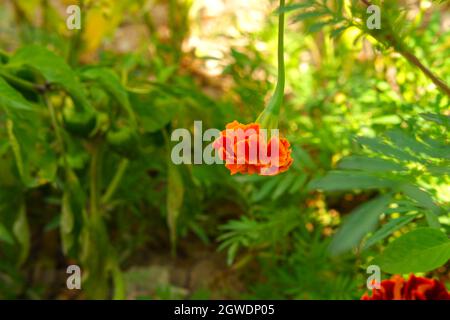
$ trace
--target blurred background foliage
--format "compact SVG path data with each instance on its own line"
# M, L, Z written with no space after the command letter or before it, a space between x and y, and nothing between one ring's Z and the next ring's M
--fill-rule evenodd
M289 171L276 177L231 176L222 165L172 165L170 159L170 133L177 128L187 128L194 133L194 120L203 120L203 129L220 128L230 121L252 122L262 110L276 81L277 2L256 0L135 0L113 1L1 0L0 7L0 298L49 298L72 299L101 298L162 299L172 298L327 299L358 299L366 289L366 267L378 260L385 278L391 273L423 272L447 282L449 276L448 261L450 250L448 246L450 186L449 107L450 59L450 9L446 1L373 1L381 7L381 30L369 30L366 26L368 1L338 0L288 1L285 48L287 85L285 102L280 119L280 130L291 142L295 162ZM421 226L446 250L428 266L426 256L409 256L414 241L389 249L389 244ZM66 267L73 263L82 267L83 290L66 290ZM81 7L81 30L68 30L66 8L73 3ZM411 259L420 261L410 270Z

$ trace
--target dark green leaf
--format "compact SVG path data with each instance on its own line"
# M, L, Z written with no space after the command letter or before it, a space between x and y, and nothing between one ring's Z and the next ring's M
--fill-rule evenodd
M390 156L402 161L419 161L418 158L413 156L405 151L398 149L376 138L360 137L356 140L362 144L366 146L373 151L379 153L383 155Z
M275 200L281 196L282 194L286 192L286 191L292 184L296 178L296 175L291 174L288 174L284 175L281 181L277 186L275 190L272 195L272 199Z
M0 77L0 107L4 108L7 111L30 111L34 109L32 103L28 102L22 95L7 83L4 79Z
M437 114L429 113L423 113L421 114L420 114L424 119L429 120L444 126L448 128L450 128L450 116L446 115Z
M379 242L387 237L397 230L403 227L416 218L416 215L406 215L395 219L391 219L390 221L385 224L370 237L364 244L363 250L367 249L376 243Z
M409 149L413 153L417 155L421 155L425 158L429 157L440 158L441 156L439 152L434 152L434 150L427 145L423 143L418 141L416 138L411 135L406 134L405 132L398 130L392 130L386 133L395 146L401 149Z
M49 84L58 84L68 92L75 101L86 107L89 106L84 90L75 73L64 60L64 59L44 47L37 45L30 45L19 49L9 62L9 66L20 67L25 66L39 72L46 80Z
M391 195L383 195L361 205L353 211L346 219L333 238L329 248L330 253L333 255L338 255L352 249L352 248L356 247L367 233L373 231L377 225L379 220L379 216L384 212L391 200Z
M294 21L297 22L312 18L316 18L328 15L328 13L323 11L308 11L299 14L294 17Z
M429 193L422 189L414 185L408 184L402 186L401 189L407 196L414 200L425 208L431 209L433 212L438 213L440 212L439 208L434 202L432 197Z
M308 8L314 5L314 1L306 0L301 3L297 3L286 5L282 8L278 7L276 12L279 14L284 12L284 13L305 8Z
M350 156L341 160L338 165L338 168L343 169L349 169L367 171L378 172L382 172L403 171L407 169L405 167L393 161L379 158L371 158L363 156Z
M380 178L359 172L343 171L331 171L325 176L318 179L312 180L308 186L309 189L317 189L325 191L338 191L358 189L374 189L395 187L398 183L397 181L385 178Z
M166 126L176 115L179 109L179 104L175 101L171 99L160 99L158 98L154 99L149 95L130 94L131 102L144 131L147 132L155 132Z
M14 240L12 235L2 223L0 223L0 241L3 241L9 244L14 244Z
M118 77L112 70L105 68L92 68L83 72L83 77L92 80L98 81L105 90L118 101L119 105L123 107L124 110L128 115L133 124L136 124L136 120L134 112L131 107L127 91L122 85Z

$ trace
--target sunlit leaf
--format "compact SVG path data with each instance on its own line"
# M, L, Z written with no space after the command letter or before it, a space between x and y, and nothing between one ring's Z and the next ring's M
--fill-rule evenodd
M364 244L364 250L381 241L390 235L397 230L403 227L416 218L416 215L406 215L395 219L391 219L390 221L385 224L370 237Z
M450 258L450 241L446 235L437 229L431 228L419 228L408 233L402 236L391 243L376 260L376 263L380 265L383 272L400 274L430 271L439 267L447 262Z

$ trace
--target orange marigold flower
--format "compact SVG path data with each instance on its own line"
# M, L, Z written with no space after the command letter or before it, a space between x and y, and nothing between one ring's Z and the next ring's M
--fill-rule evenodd
M434 279L430 279L422 277L416 277L412 273L407 281L402 277L398 275L394 275L391 279L381 281L381 285L380 289L372 289L372 296L369 296L366 292L361 298L361 300L450 300L450 294L445 287L444 284Z
M274 175L288 170L293 161L289 142L284 138L276 136L271 137L267 144L266 134L261 129L259 124L255 123L246 124L242 124L234 120L233 122L226 125L226 130L221 131L221 136L214 141L213 146L219 153L219 157L225 162L225 166L229 169L232 175L239 173L245 174Z

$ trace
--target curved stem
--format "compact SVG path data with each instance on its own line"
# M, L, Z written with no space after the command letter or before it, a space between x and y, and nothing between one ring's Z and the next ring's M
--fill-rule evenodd
M112 198L112 197L116 191L120 183L129 164L129 160L127 159L123 159L120 163L117 170L106 191L101 200L102 205L103 204L107 204Z
M283 100L285 83L285 76L284 53L284 23L285 15L283 10L285 4L285 0L280 0L280 4L279 8L280 12L279 14L278 37L278 78L277 84L274 95L280 100L278 105L276 107L276 114L278 115Z
M63 160L63 164L66 176L66 178L70 169L68 163L66 153L66 149L63 136L62 134L60 125L58 123L56 112L55 108L50 100L46 94L44 94L43 97L46 105L47 105L50 115L52 125L55 132L56 139L58 143L60 148L60 152Z
M37 84L31 82L15 76L5 71L0 69L0 75L7 80L21 87L21 88L33 91L40 93L45 91L46 90L46 86Z
M413 52L408 48L404 46L400 46L398 42L396 41L394 37L388 35L381 39L386 41L391 47L399 53L411 64L419 68L425 76L427 76L436 86L440 90L450 98L450 88L447 84L428 68L415 56ZM366 6L370 6L373 4L368 0L361 0ZM378 36L372 34L379 42L381 40L376 37Z
M417 67L431 80L434 84L438 88L449 97L450 97L450 87L441 79L437 76L429 69L412 53L408 51L404 50L398 52L408 61L408 62Z
M278 47L277 51L278 65L278 75L276 87L273 95L267 107L274 115L278 116L279 114L281 105L283 101L285 82L285 77L284 54L284 18L285 14L283 9L285 4L285 0L280 0L279 12L278 35Z
M94 143L91 159L90 170L89 175L90 173L90 210L91 218L95 225L99 224L101 217L99 195L100 168L102 149L101 143Z
M280 109L283 102L285 82L284 48L284 25L285 15L284 10L285 0L280 0L280 3L278 11L279 12L278 29L278 45L277 52L278 66L278 70L277 82L275 90L268 104L265 109L261 114L256 121L266 128L277 128L278 124L278 120L277 119L280 112Z

